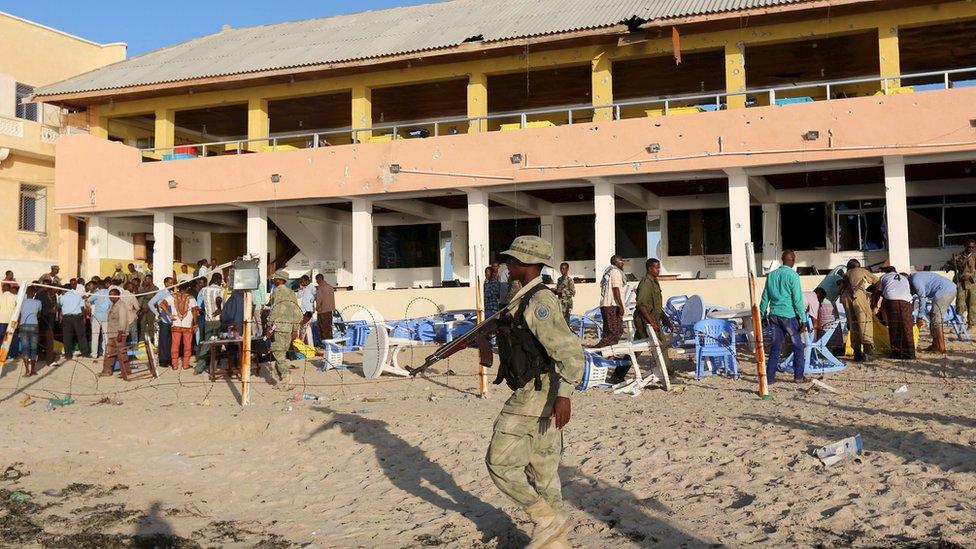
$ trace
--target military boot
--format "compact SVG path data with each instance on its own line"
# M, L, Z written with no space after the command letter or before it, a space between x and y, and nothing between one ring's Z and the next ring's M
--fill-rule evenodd
M569 516L565 513L554 509L544 500L540 500L531 506L524 508L534 525L530 542L526 549L542 549L550 546L553 542L561 539L570 528Z

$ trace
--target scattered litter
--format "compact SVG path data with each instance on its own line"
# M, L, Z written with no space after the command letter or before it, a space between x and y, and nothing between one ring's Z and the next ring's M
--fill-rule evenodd
M43 491L43 494L47 496L53 497L57 497L62 495L62 491L59 489L48 489Z
M294 409L293 408L292 406L288 406L284 408L283 407L282 411L289 412L290 412Z
M862 439L860 434L842 440L822 447L816 450L815 454L825 466L832 466L838 463L851 459L855 459L862 454L863 448Z
M908 392L908 389L907 385L903 385L898 388L899 389L894 390L894 394L903 394Z
M46 408L49 411L56 409L60 407L67 406L75 403L75 400L69 395L62 398L54 398L48 399L48 402Z
M810 390L817 388L823 389L831 393L835 394L839 394L839 391L831 386L819 380L813 379L811 385Z
M110 404L112 400L108 397L104 397L94 403L92 403L92 406L104 404Z
M31 501L31 496L25 492L17 491L12 491L9 496L9 500L15 502L27 502Z
M368 397L363 399L364 402L374 403L377 402L382 402L386 400L385 398L381 397Z
M671 388L671 392L674 393L680 393L678 394L685 392L687 386L683 385L677 385L679 386L674 386Z
M436 396L432 394L428 396L428 401L432 402L436 402L438 400Z
M369 410L365 408L361 408L363 409L357 409L352 411L353 414L362 415L369 413Z
M1 478L5 481L15 481L29 475L31 473L24 473L19 470L16 466L24 464L21 463L15 463L15 464L8 466L4 471Z
M295 402L306 401L316 401L320 400L320 396L310 393L296 392L294 398Z
M33 404L33 399L30 395L26 394L23 397L20 402L20 407L25 407L31 404Z

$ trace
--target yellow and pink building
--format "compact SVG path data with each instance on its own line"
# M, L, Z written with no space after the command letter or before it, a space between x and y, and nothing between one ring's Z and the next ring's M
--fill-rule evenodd
M854 256L871 263L888 259L902 269L941 266L951 250L976 230L976 4L970 1L760 0L750 2L621 0L454 0L445 2L218 32L38 88L34 100L61 106L86 133L61 135L57 149L55 210L79 245L61 247L62 268L91 276L120 261L145 260L161 278L173 263L254 253L294 272L322 271L337 284L359 290L468 283L518 234L538 234L552 241L557 261L568 261L577 277L598 278L612 252L628 256L638 277L646 256L661 256L666 271L683 277L728 278L747 274L746 242L756 242L757 260L767 267L785 247L798 250L799 266L827 269Z

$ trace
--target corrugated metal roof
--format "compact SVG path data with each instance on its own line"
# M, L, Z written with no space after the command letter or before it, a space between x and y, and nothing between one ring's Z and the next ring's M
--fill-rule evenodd
M38 89L37 95L53 95L165 83L203 78L360 60L453 47L479 35L487 42L609 27L636 17L645 20L664 19L802 2L808 0L452 0L443 2L365 12L347 15L226 30L138 56Z

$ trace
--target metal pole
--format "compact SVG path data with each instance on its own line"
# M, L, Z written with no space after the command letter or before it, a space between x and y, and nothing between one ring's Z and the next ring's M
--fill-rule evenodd
M320 145L320 137L318 133L314 133L316 134L313 134L313 148L318 148Z
M527 123L527 116L525 113L521 113L520 116L520 128L523 129L526 127Z
M751 304L756 356L760 398L765 399L770 398L767 385L765 357L763 345L763 339L761 317L761 313L759 309L759 302L757 298L757 289L754 248L752 241L746 244L746 253L750 300Z

